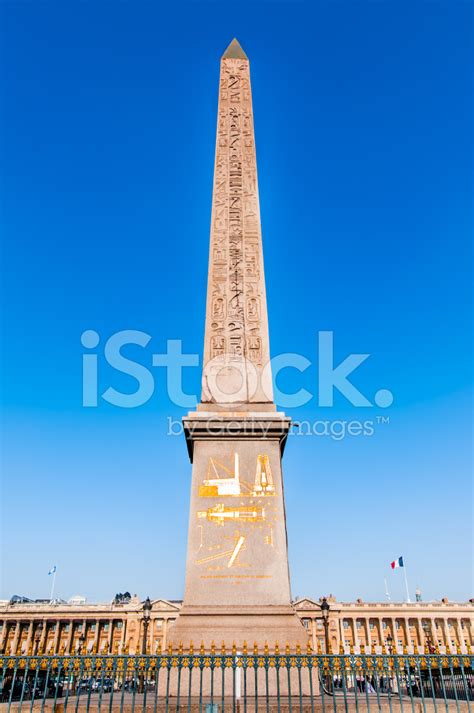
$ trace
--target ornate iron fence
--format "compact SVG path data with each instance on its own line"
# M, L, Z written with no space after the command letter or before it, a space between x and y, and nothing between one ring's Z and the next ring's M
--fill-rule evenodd
M399 655L356 654L352 655L330 655L307 653L241 653L234 650L230 653L190 653L169 651L158 655L106 655L0 656L0 711L7 713L115 713L225 713L288 713L294 710L300 713L330 713L383 711L387 713L417 713L470 712L474 694L474 656L461 654Z

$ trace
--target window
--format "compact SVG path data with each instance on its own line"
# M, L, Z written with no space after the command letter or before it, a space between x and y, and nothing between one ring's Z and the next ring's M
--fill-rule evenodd
M108 631L109 629L109 623L105 623L103 626L103 631Z
M370 622L369 625L370 630L374 630L375 628L375 624L374 622Z
M357 619L356 624L357 629L363 628L362 627L362 622L358 620Z
M118 621L116 625L116 629L122 629L123 627L123 623L122 621Z
M346 620L344 620L343 623L343 628L347 630L348 628L349 630L349 622Z
M303 624L306 630L309 630L310 626L310 620L308 619L303 619Z
M401 627L400 621L396 620L395 625L397 630L399 630Z

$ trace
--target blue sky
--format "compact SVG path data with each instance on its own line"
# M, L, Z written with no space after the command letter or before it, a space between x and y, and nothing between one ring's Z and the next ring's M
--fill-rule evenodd
M420 585L425 599L472 597L471 342L472 118L472 6L470 2L304 1L233 3L63 2L1 2L3 313L3 386L2 595L49 596L49 567L58 564L57 594L66 598L79 592L92 600L108 600L124 589L153 597L180 598L183 591L190 474L184 438L167 436L167 417L179 420L185 411L168 402L164 369L154 369L155 393L146 406L121 410L101 401L95 410L81 406L82 331L94 328L99 334L100 392L112 385L133 391L135 382L106 368L101 350L108 336L122 329L139 329L153 336L146 350L131 346L128 353L145 364L172 339L182 339L185 352L202 353L219 59L231 38L237 35L251 62L272 355L296 351L313 363L303 375L289 369L279 377L280 388L317 390L317 331L333 330L336 362L350 353L371 354L351 379L370 400L379 388L389 388L395 396L391 408L355 408L338 395L332 408L319 407L316 399L288 413L296 420L366 420L388 415L390 423L377 424L373 436L336 440L320 436L291 438L283 457L293 595L317 597L332 592L340 599L383 600L385 575L394 599L403 599L403 577L389 569L390 561L403 554L411 588ZM188 369L184 389L199 392L200 370Z

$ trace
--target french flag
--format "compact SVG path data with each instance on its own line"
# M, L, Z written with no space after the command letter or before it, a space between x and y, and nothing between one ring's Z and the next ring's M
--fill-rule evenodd
M403 557L402 556L400 557L394 561L391 562L391 566L392 570L396 568L403 567L404 567Z

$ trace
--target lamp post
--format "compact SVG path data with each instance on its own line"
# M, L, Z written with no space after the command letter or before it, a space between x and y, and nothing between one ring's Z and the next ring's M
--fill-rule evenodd
M147 652L147 646L148 630L150 622L152 604L149 597L147 597L143 605L143 636L141 650L141 652L144 656ZM145 682L145 674L141 673L139 679L139 692L142 693L144 692Z
M393 652L393 638L390 633L389 633L387 637L387 641L388 649L390 656Z
M81 655L84 653L83 648L85 640L85 636L82 632L79 638L79 654Z
M151 613L152 605L149 597L148 596L144 603L143 608L143 631L142 650L142 654L146 654L147 641L148 633L148 629L150 622Z
M323 619L324 630L325 638L325 653L329 653L329 614L330 606L328 602L326 597L323 597L321 604L321 611Z

